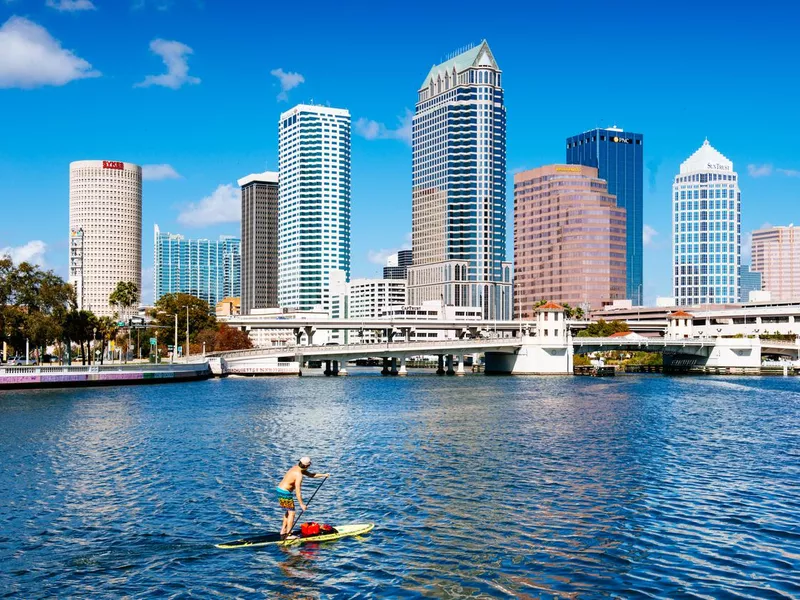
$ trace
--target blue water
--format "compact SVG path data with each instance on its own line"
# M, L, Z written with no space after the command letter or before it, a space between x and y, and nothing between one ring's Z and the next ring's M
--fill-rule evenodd
M328 597L539 598L799 598L800 587L800 380L792 378L626 376L614 378L435 377L415 374L407 378L369 376L339 378L233 379L162 386L0 393L0 597L215 597L324 598ZM307 518L334 524L374 521L378 525L370 535L314 546L222 551L213 543L278 529L281 515L272 491L285 469L304 453L313 456L315 468L333 473L311 504ZM307 499L317 482L306 482Z

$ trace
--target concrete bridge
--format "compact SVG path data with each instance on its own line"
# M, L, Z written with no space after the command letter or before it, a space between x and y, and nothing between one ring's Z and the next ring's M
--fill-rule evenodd
M534 374L572 374L573 355L615 350L661 352L666 370L710 369L716 371L728 369L732 372L758 372L763 356L781 356L797 361L799 348L796 343L763 340L756 338L714 338L692 339L646 338L627 339L616 337L588 338L568 335L562 338L543 336L501 337L485 339L465 339L359 344L289 346L214 353L208 355L224 360L229 372L240 373L278 372L273 365L299 365L311 360L325 362L325 375L347 375L346 362L356 359L377 357L383 359L383 374L407 375L407 359L417 356L438 356L438 374L464 375L464 356L484 353L487 373Z
M396 325L402 330L404 341L395 341L390 331L387 335L389 341L378 343L307 345L280 346L211 354L233 372L257 373L265 363L301 365L310 360L325 362L325 375L345 375L347 361L359 358L383 358L383 374L407 375L406 362L411 356L437 356L439 374L464 374L464 355L484 353L486 373L537 374L568 374L573 372L573 357L575 353L582 354L608 350L662 352L665 370L681 370L702 369L737 372L759 372L763 355L785 357L798 361L798 343L763 340L758 337L711 337L695 332L692 315L679 311L669 315L663 337L648 337L628 332L605 338L573 337L574 322L565 319L563 308L550 302L537 309L534 321L523 323L504 322L497 331L485 332L474 323L436 321L434 327L455 328L457 336L446 339L410 339L410 322ZM335 321L335 328L358 327L359 323ZM313 337L313 325L303 324L309 339ZM431 329L432 321L421 321L419 326ZM281 321L281 326L287 328L287 321Z

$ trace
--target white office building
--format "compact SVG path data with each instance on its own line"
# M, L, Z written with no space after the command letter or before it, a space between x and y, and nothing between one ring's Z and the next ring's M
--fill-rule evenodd
M738 177L732 162L710 145L707 139L700 148L682 163L673 185L673 288L676 304L682 306L709 304L735 303L739 301L741 238L741 207Z
M119 282L134 282L141 292L142 236L142 172L140 166L125 162L100 160L70 162L69 212L70 244L69 282L75 287L79 309L91 310L96 316L113 316L117 309L109 304L109 297Z
M350 155L351 120L348 110L319 106L299 105L281 115L279 125L278 303L282 307L298 310L310 310L325 305L324 294L329 282L329 274L332 269L341 269L350 277Z
M407 285L404 279L375 279L361 278L347 282L345 272L337 269L330 272L330 283L326 295L326 307L331 319L377 319L390 309L407 305ZM352 331L344 330L332 330L330 340L345 343L359 341L377 341L378 337L373 331L365 331L355 338Z

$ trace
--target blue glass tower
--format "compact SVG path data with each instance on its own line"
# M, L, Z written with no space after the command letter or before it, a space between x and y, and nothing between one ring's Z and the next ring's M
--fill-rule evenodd
M185 239L182 235L162 232L156 224L154 230L154 301L158 301L163 295L177 293L187 293L206 301L212 310L224 297L241 297L241 248L240 239L232 236L220 236L219 240L197 239Z
M511 266L506 261L506 112L501 71L487 43L483 41L432 67L419 89L412 130L412 232L413 266L408 268L409 303L413 305L434 301L449 305L481 308L484 319L511 319Z
M626 235L627 267L626 296L636 305L642 305L643 284L643 135L612 127L595 129L567 138L566 163L594 167L598 169L599 177L608 182L608 192L616 196L618 206L626 209L627 227Z

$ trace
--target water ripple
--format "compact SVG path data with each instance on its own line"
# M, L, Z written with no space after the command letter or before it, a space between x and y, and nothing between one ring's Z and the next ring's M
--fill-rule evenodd
M232 380L138 388L0 393L0 597L125 597L416 598L800 598L800 396L793 378L544 378L438 377L415 374L405 379L373 377ZM271 492L282 473L302 454L313 455L316 467L334 473L312 504L307 518L334 523L375 521L379 526L368 536L323 545L222 552L212 546L220 540L277 529L281 517ZM319 483L311 481L304 490L307 499Z

